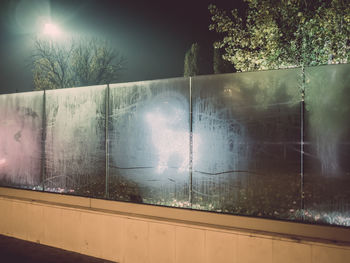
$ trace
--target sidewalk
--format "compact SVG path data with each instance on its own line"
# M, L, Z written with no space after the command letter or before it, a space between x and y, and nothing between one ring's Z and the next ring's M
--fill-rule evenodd
M111 261L104 260L64 250L22 240L0 235L0 262L3 263L66 263L112 263Z

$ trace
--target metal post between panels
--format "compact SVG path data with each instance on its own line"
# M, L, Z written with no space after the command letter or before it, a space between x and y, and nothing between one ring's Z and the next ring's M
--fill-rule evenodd
M189 202L191 207L192 207L193 197L193 185L192 187L193 181L193 173L192 175L193 169L193 123L192 125L193 120L192 101L192 77L189 77L189 110L190 116L189 120L190 124L189 143Z
M300 160L301 165L300 169L301 173L301 190L300 188L301 194L301 208L303 211L304 207L304 196L305 198L304 191L304 107L305 103L304 100L302 100L300 105L301 119L301 145L300 149L301 153L300 155L301 159Z
M42 118L42 125L41 144L41 178L42 190L45 191L46 170L46 144L45 146L46 140L46 96L46 91L44 88L43 99Z
M304 122L305 102L305 82L306 84L305 77L305 67L306 66L302 65L302 77L301 98L300 108L301 122L301 132L300 137L301 135L300 141L301 139L300 146L300 178L301 182L300 184L301 204L301 209L304 210L304 205L305 207L304 200L305 202L304 197L305 197L304 192Z
M109 107L110 93L110 89L109 84L107 84L105 100L105 198L109 198L109 152L109 135L108 131L109 127Z

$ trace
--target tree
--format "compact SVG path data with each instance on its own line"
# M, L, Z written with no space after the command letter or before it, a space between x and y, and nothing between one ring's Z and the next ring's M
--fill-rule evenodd
M92 39L86 39L74 40L67 44L59 44L46 40L42 40L38 39L34 41L34 51L32 57L32 66L34 85L36 90L65 88L76 86L83 86L110 83L117 80L121 71L124 67L126 61L118 52L105 41L94 38Z
M208 28L222 35L222 39L214 43L215 47L225 50L223 58L234 64L237 71L272 69L301 66L301 67L331 63L343 63L349 61L350 47L350 6L348 0L310 0L306 1L300 0L243 0L247 3L244 11L232 10L230 14L214 5L209 5L212 23Z
M213 58L213 72L214 74L227 73L235 72L235 69L233 65L229 62L223 59L223 55L221 50L214 47Z
M345 135L344 120L349 114L348 103L338 103L336 107L327 106L332 104L347 96L342 96L346 90L344 83L348 74L347 68L343 73L342 68L321 70L323 68L317 68L316 72L311 74L313 68L309 69L309 83L306 83L305 72L305 67L333 63L347 63L350 59L350 9L349 0L245 0L246 8L240 11L234 10L229 14L213 5L209 6L212 22L209 29L221 34L222 38L214 44L216 48L224 49L224 59L234 64L236 69L240 71L284 68L293 67L301 67L301 101L305 101L305 106L308 113L308 136L313 138L316 143L317 155L322 161L322 168L326 173L333 174L338 169L337 150L341 136ZM300 151L305 151L302 143ZM338 77L341 81L333 83ZM301 127L305 126L301 118Z
M124 57L120 56L116 49L110 46L107 41L95 39L91 39L87 41L83 40L75 42L72 54L72 68L75 75L75 82L83 86L89 85L110 83L119 79L120 73L124 68L126 62Z
M73 85L72 73L70 64L69 60L72 50L67 48L63 46L55 45L48 41L36 40L34 43L34 52L32 56L33 69L33 78L34 82L35 90L51 89L64 88L69 87Z
M185 77L194 76L198 75L200 73L199 56L200 48L198 43L193 43L188 51L186 52L184 62L184 75Z

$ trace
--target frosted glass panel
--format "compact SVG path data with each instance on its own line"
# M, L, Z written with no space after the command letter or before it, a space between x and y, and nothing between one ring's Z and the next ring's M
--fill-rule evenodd
M89 87L57 90L51 90L46 92L46 140L45 148L46 152L45 191L60 192L98 197L103 197L105 193L105 98L106 86Z
M306 68L305 104L302 108L300 90L303 70L295 69L214 75L106 85L5 95L0 95L0 185L109 199L188 208L243 215L350 226L350 64Z
M350 64L344 65L331 65L320 67L313 67L305 69L307 78L305 110L306 121L305 174L305 219L308 221L350 226L350 110Z
M109 194L112 199L176 206L188 206L189 158L189 142L190 138L189 127L189 79L168 79L170 80L150 81L125 84L111 85L110 92L110 114L109 119L110 161Z
M298 87L298 76L300 70L292 70L246 73L205 76L192 79L193 108L193 192L194 208L239 214L283 218L292 218L300 206L300 99Z
M5 95L0 95L0 185L9 185L23 188L40 189L41 159L41 154L42 120L43 98L43 92L34 92L32 93L24 93Z

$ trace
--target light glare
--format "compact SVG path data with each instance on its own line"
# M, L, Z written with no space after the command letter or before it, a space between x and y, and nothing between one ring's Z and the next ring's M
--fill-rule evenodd
M1 158L3 159L0 159L0 166L4 165L6 163L6 159L5 158Z
M51 23L47 23L44 25L43 34L46 35L47 35L54 38L60 37L60 36L62 33L60 29L57 25Z
M189 133L184 130L175 128L177 124L179 124L183 117L181 111L176 110L174 115L170 116L167 116L158 109L156 111L146 114L146 120L151 130L152 136L152 141L157 151L158 159L157 172L162 173L169 168L172 164L176 166L178 172L183 172L188 170L189 158Z

